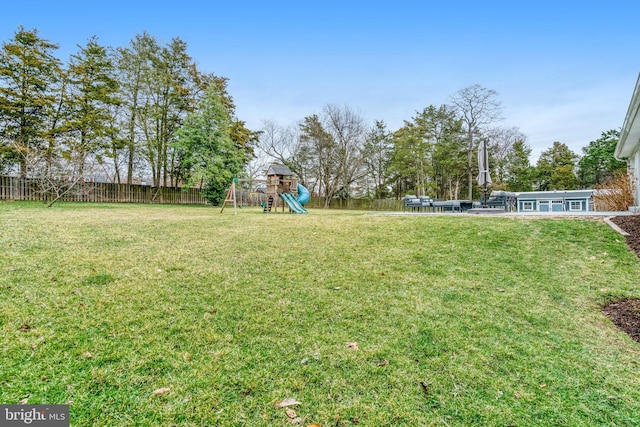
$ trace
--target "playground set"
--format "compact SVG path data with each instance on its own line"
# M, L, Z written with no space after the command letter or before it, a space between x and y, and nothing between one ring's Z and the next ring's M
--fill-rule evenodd
M261 182L266 184L266 201L262 203L263 213L276 213L280 207L283 213L288 206L289 211L298 214L309 213L303 206L310 200L310 193L304 186L300 184L298 179L288 167L283 165L271 164L268 169L265 180L251 180L254 182ZM245 179L234 178L232 185L228 190L220 213L222 213L226 204L233 202L235 214L237 206L236 197L236 183L250 181Z

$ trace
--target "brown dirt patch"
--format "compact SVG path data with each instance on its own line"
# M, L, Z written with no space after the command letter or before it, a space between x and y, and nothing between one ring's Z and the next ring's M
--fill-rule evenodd
M605 305L602 309L603 313L609 317L613 323L624 331L636 341L640 343L640 299L625 299ZM630 235L626 237L628 246L640 259L640 215L633 215L631 216L623 216L610 218L612 222Z
M613 323L628 334L636 341L640 342L640 299L627 299L605 305L602 309L603 313L611 319Z

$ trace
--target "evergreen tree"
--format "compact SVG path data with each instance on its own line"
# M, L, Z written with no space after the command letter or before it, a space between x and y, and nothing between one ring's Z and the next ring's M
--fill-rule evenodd
M245 157L244 163L249 163L255 156L255 147L258 143L260 135L260 132L251 130L246 127L246 122L238 119L234 117L231 125L230 136L236 147L244 153ZM233 116L234 113L233 108L230 112Z
M204 196L211 204L218 205L224 200L226 188L230 185L234 177L238 176L250 158L247 148L239 146L232 138L234 123L231 112L224 102L223 96L215 85L211 85L199 103L197 110L187 115L183 125L176 133L176 141L174 146L180 159L180 175L188 186L200 185L203 190Z
M193 111L198 101L198 93L208 86L209 79L198 72L193 60L187 53L187 44L176 37L168 46L160 47L151 57L152 68L148 76L144 79L144 101L138 111L139 120L143 142L141 151L150 168L154 186L176 184L180 160L172 148L171 143L187 114Z
M434 124L431 119L436 109L433 105L420 112L410 121L405 121L404 126L393 134L393 145L392 170L396 176L396 191L403 192L412 192L419 196L427 195L427 189L428 183L433 175L432 156L435 142L432 132Z
M457 117L456 112L444 105L437 110L435 115L436 123L434 135L435 146L432 156L433 172L433 187L431 195L441 199L458 199L464 185L466 172L466 143L463 132L461 120Z
M432 195L438 197L457 196L460 190L461 179L466 173L466 166L461 124L454 111L446 106L436 107L432 105L420 112L409 122L405 120L405 125L393 134L392 170L395 175L397 195L404 192L413 192L417 195Z
M578 173L580 180L582 186L588 188L601 184L614 176L615 172L626 168L626 162L618 160L614 157L615 148L619 140L619 130L612 129L602 133L601 137L595 141L591 141L588 146L583 148L583 157L579 160L578 167Z
M543 191L552 190L570 190L577 189L578 185L578 179L575 173L576 163L578 159L578 155L572 152L567 145L556 141L551 148L542 153L537 163L536 170L536 177L538 189Z
M532 191L534 178L534 169L530 164L530 156L532 151L528 144L521 140L515 142L506 157L503 178L507 185L508 190L514 192Z
M118 82L115 78L114 73L115 68L113 60L107 49L99 44L96 37L92 37L84 47L79 47L79 52L71 56L68 72L67 95L67 108L66 121L63 128L66 134L65 143L65 157L75 166L75 173L79 176L83 176L89 159L92 155L99 161L112 138L114 138L117 131L112 114L112 108L121 102L117 96Z
M0 53L0 166L7 166L14 162L19 163L20 175L24 177L28 175L30 159L43 157L51 127L51 117L56 106L55 90L61 78L61 63L52 53L59 47L40 37L37 30L29 30L19 27L11 41L3 43Z
M386 125L383 121L376 121L373 128L368 133L361 153L367 172L367 174L374 186L373 197L379 199L387 196L386 184L389 176L389 167L391 159L392 146L391 139L391 133L387 130Z

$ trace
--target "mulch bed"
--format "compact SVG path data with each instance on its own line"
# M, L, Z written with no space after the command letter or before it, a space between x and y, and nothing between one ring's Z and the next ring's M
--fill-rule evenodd
M602 309L603 313L609 317L613 323L632 337L635 341L640 342L640 299L625 299L605 305ZM627 238L627 244L636 254L640 259L640 215L614 217L610 220L623 230L630 234Z

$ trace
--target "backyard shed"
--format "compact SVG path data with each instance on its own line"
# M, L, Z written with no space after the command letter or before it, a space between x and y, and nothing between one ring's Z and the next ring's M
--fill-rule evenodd
M591 201L594 190L559 190L555 191L521 192L516 194L518 212L587 212L592 210Z

